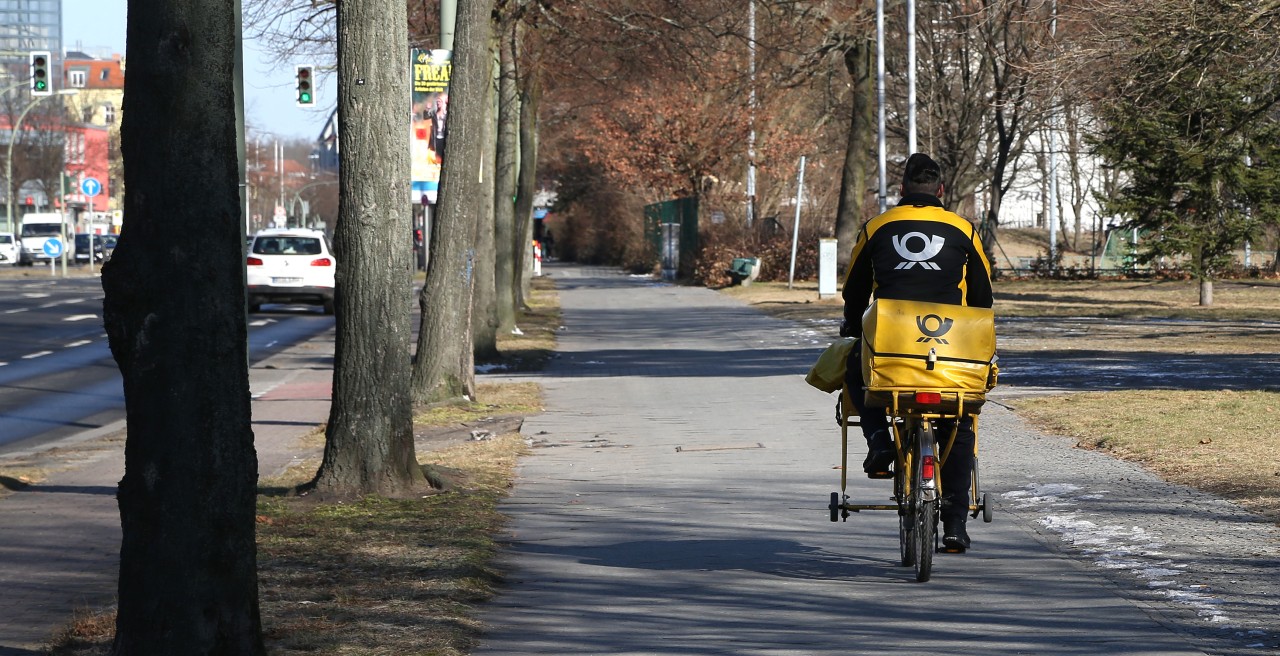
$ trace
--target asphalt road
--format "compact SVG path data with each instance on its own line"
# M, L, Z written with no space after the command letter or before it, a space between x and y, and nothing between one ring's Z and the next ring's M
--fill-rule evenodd
M0 276L0 368L0 454L32 449L48 442L105 426L124 418L124 401L120 374L108 346L102 323L102 291L99 278L80 275L71 277L15 276ZM333 319L303 306L268 306L268 312L250 316L250 360L265 358L287 346L309 338L333 326Z
M920 584L898 561L896 514L870 511L831 524L826 506L831 492L839 489L840 436L834 420L834 399L804 384L803 375L834 332L772 319L706 289L666 285L605 270L550 265L543 270L556 278L564 314L558 357L546 371L529 377L545 386L547 412L526 421L523 429L533 449L503 510L509 514L508 584L482 615L489 632L474 655L585 654L811 655L818 654L1089 654L1160 655L1280 653L1276 622L1280 535L1275 528L1221 500L1164 483L1136 466L1072 447L1071 440L1030 430L1000 400L1037 390L1005 380L980 419L983 485L995 506L994 523L970 522L975 549L964 555L938 554L931 582ZM856 500L887 501L890 483L853 477L848 491ZM1025 362L1048 366L1027 353Z

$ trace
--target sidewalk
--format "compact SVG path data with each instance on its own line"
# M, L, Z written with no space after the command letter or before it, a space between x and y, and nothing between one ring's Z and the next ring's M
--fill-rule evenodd
M76 455L59 454L59 461L75 460L69 469L52 474L46 481L0 500L0 656L23 656L37 653L55 631L66 625L77 611L93 610L114 604L121 534L115 492L124 470L124 422L118 422L56 444ZM328 420L335 335L332 329L253 365L250 371L253 425L260 477L272 477L305 458L318 455L319 448L299 452L297 440ZM0 463L23 454L9 454Z
M510 516L505 587L480 615L488 631L473 656L584 655L796 656L878 654L1196 656L1277 653L1277 530L1216 498L1162 482L1139 466L1073 447L1075 441L1031 430L1003 405L1019 389L999 389L982 413L982 484L995 508L994 523L971 522L972 552L935 557L932 581L920 585L900 563L896 512L863 512L838 523L829 522L829 494L840 489L840 443L832 398L805 385L803 375L835 333L774 319L713 291L630 277L609 270L564 266L546 270L555 278L563 312L556 357L544 372L526 377L544 385L546 411L521 427L535 445L503 510ZM850 476L848 494L866 501L890 498L888 482ZM851 461L856 469L865 450L854 437Z

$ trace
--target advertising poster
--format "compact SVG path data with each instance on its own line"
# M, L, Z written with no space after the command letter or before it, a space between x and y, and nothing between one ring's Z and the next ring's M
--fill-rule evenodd
M414 203L434 204L436 200L447 128L448 102L448 88L451 71L451 51L413 49L411 53L412 83L411 165L412 199Z

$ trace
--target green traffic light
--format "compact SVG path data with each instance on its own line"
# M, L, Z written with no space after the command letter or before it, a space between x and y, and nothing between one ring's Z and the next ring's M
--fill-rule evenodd
M35 85L36 90L44 91L46 87L46 83L42 81L39 81L35 83Z
M300 96L300 102L307 103L311 102L311 94L303 92Z

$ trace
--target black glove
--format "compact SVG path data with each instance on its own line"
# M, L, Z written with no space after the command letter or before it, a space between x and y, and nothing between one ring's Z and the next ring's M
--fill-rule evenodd
M852 327L847 319L842 319L839 330L840 337L856 337L859 336L855 334Z

